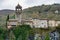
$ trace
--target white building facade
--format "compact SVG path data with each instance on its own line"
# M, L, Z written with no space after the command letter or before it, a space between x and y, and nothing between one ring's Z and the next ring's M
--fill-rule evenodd
M48 27L48 23L46 19L33 19L33 24L35 28L47 28Z

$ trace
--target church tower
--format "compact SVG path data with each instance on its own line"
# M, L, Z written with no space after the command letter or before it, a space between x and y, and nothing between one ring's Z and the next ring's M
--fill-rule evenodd
M19 4L15 7L16 17L16 19L19 20L17 21L21 23L21 18L22 8Z

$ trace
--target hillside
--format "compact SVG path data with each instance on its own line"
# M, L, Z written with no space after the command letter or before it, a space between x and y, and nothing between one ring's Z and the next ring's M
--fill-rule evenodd
M0 15L5 15L14 13L14 10L6 9L2 9L4 10L0 10Z
M58 4L46 5L42 4L44 5L42 5L31 7L24 9L23 8L23 13L29 13L27 14L31 13L30 14L34 12L36 13L36 12L45 14L49 14L51 12L55 12L57 9L59 12L58 14L60 14L60 8L60 4ZM4 14L2 15L6 14L10 14L15 13L14 10L6 9L2 9L4 10L0 10L0 14Z
M51 19L60 20L59 16L60 18L60 4L58 4L46 5L42 4L44 5L38 6L30 7L26 9L23 10L23 13L29 16L26 17L38 18L43 18L44 20L44 18L49 19ZM55 12L58 11L57 13Z
M56 10L60 11L60 4L58 4L46 5L42 4L44 5L38 6L36 6L28 8L23 10L23 12L37 12L41 13L46 12L54 12Z
M58 4L46 5L43 4L43 5L31 7L24 9L23 10L22 14L23 18L31 18L29 17L34 18L40 18L38 19L42 18L45 19L43 18L50 19L55 19L60 20L59 16L60 18L60 4ZM3 15L2 17L7 15L7 14L11 15L15 13L14 10L6 9L2 9L4 10L0 10L0 16ZM58 13L55 12L57 9ZM11 17L11 16L10 15L10 17Z

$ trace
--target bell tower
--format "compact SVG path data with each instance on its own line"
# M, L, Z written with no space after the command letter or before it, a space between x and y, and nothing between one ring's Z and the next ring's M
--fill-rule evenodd
M17 21L21 23L21 16L22 10L22 6L20 6L19 4L15 7L16 17L16 19L19 20Z

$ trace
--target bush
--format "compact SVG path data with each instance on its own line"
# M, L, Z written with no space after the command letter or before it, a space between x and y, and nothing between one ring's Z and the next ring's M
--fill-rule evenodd
M50 40L49 34L46 34L45 40Z
M16 40L20 37L18 36L21 36L20 40L22 37L22 40L26 40L27 34L28 34L30 29L31 29L29 25L20 25L16 27L12 30L15 36Z

